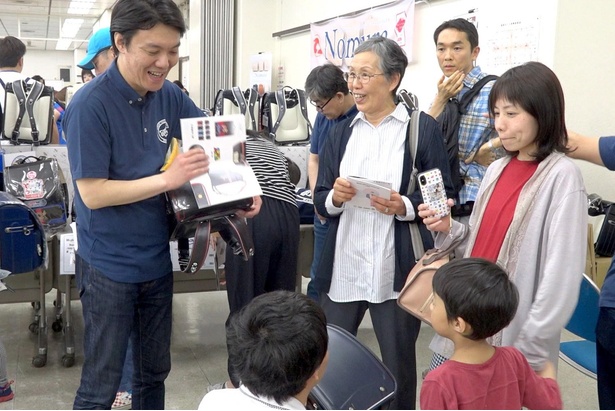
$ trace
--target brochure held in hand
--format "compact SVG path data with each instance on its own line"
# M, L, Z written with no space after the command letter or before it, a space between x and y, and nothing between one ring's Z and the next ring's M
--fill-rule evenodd
M345 206L374 211L376 210L371 204L371 197L376 196L384 198L388 200L390 199L391 191L391 183L373 180L357 176L348 176L347 179L357 191L356 195L351 200L347 202Z

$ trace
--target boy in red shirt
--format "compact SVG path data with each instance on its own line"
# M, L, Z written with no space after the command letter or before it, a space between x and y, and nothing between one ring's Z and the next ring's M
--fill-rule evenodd
M532 409L562 409L563 405L554 367L549 361L539 374L533 370L521 352L513 347L493 347L488 339L497 338L498 333L509 324L515 314L518 303L518 291L504 270L494 263L478 258L455 259L439 269L433 278L432 326L438 334L453 341L455 348L453 356L442 365L428 373L422 385L420 396L420 409L520 409L524 407Z

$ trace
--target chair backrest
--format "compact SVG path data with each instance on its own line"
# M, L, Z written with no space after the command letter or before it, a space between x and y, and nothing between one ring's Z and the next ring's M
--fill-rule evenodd
M360 409L365 410L374 409L387 404L394 398L397 387L396 381L391 373L375 354L348 332L336 325L328 324L329 346L329 362L324 376L318 385L311 392L310 399L317 404L318 409Z
M599 296L600 292L598 287L594 283L585 273L583 277L580 289L579 298L575 309L568 323L565 328L572 333L589 341L596 342L595 332L599 311Z

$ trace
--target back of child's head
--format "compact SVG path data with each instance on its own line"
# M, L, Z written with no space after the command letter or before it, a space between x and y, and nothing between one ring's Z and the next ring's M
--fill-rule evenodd
M518 304L518 292L516 287L510 280L506 272L498 265L486 260L478 258L463 258L453 260L437 270L433 279L433 290L443 301L449 321L452 321L460 317L472 327L472 333L465 336L473 340L485 339L494 335L508 325L512 320L516 312Z
M328 348L328 338L325 315L320 306L304 294L287 291L274 291L256 297L236 315L232 316L227 329L227 341L230 360L239 380L255 395L271 398L280 403L301 392L310 378L322 363Z
M301 178L301 171L298 165L291 159L285 156L288 166L289 175L291 183L295 185L296 186L299 182Z

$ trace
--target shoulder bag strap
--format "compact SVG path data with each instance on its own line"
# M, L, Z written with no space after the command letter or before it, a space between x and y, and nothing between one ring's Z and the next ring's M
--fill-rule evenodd
M459 106L458 104L460 114L465 114L467 110L467 107L471 101L482 89L489 81L497 80L498 76L494 75L487 75L481 79L469 90L463 95L459 101Z
M481 79L469 90L468 90L458 102L458 110L460 115L467 114L467 108L470 103L479 93L486 84L491 81L499 79L497 75L487 75ZM477 151L473 151L463 160L465 161L474 156Z
M418 169L416 165L416 156L418 148L420 114L420 110L413 110L410 117L410 124L408 130L408 140L410 157L412 161L412 169L407 194L414 193L416 186L416 177L418 173ZM409 224L412 246L416 262L424 255L425 251L421 235L419 229L418 224L414 222L410 222Z
M463 240L463 238L459 238L451 242L451 243L447 248L442 250L438 249L431 249L426 251L425 254L426 258L423 261L423 265L427 266L447 255L451 255Z

